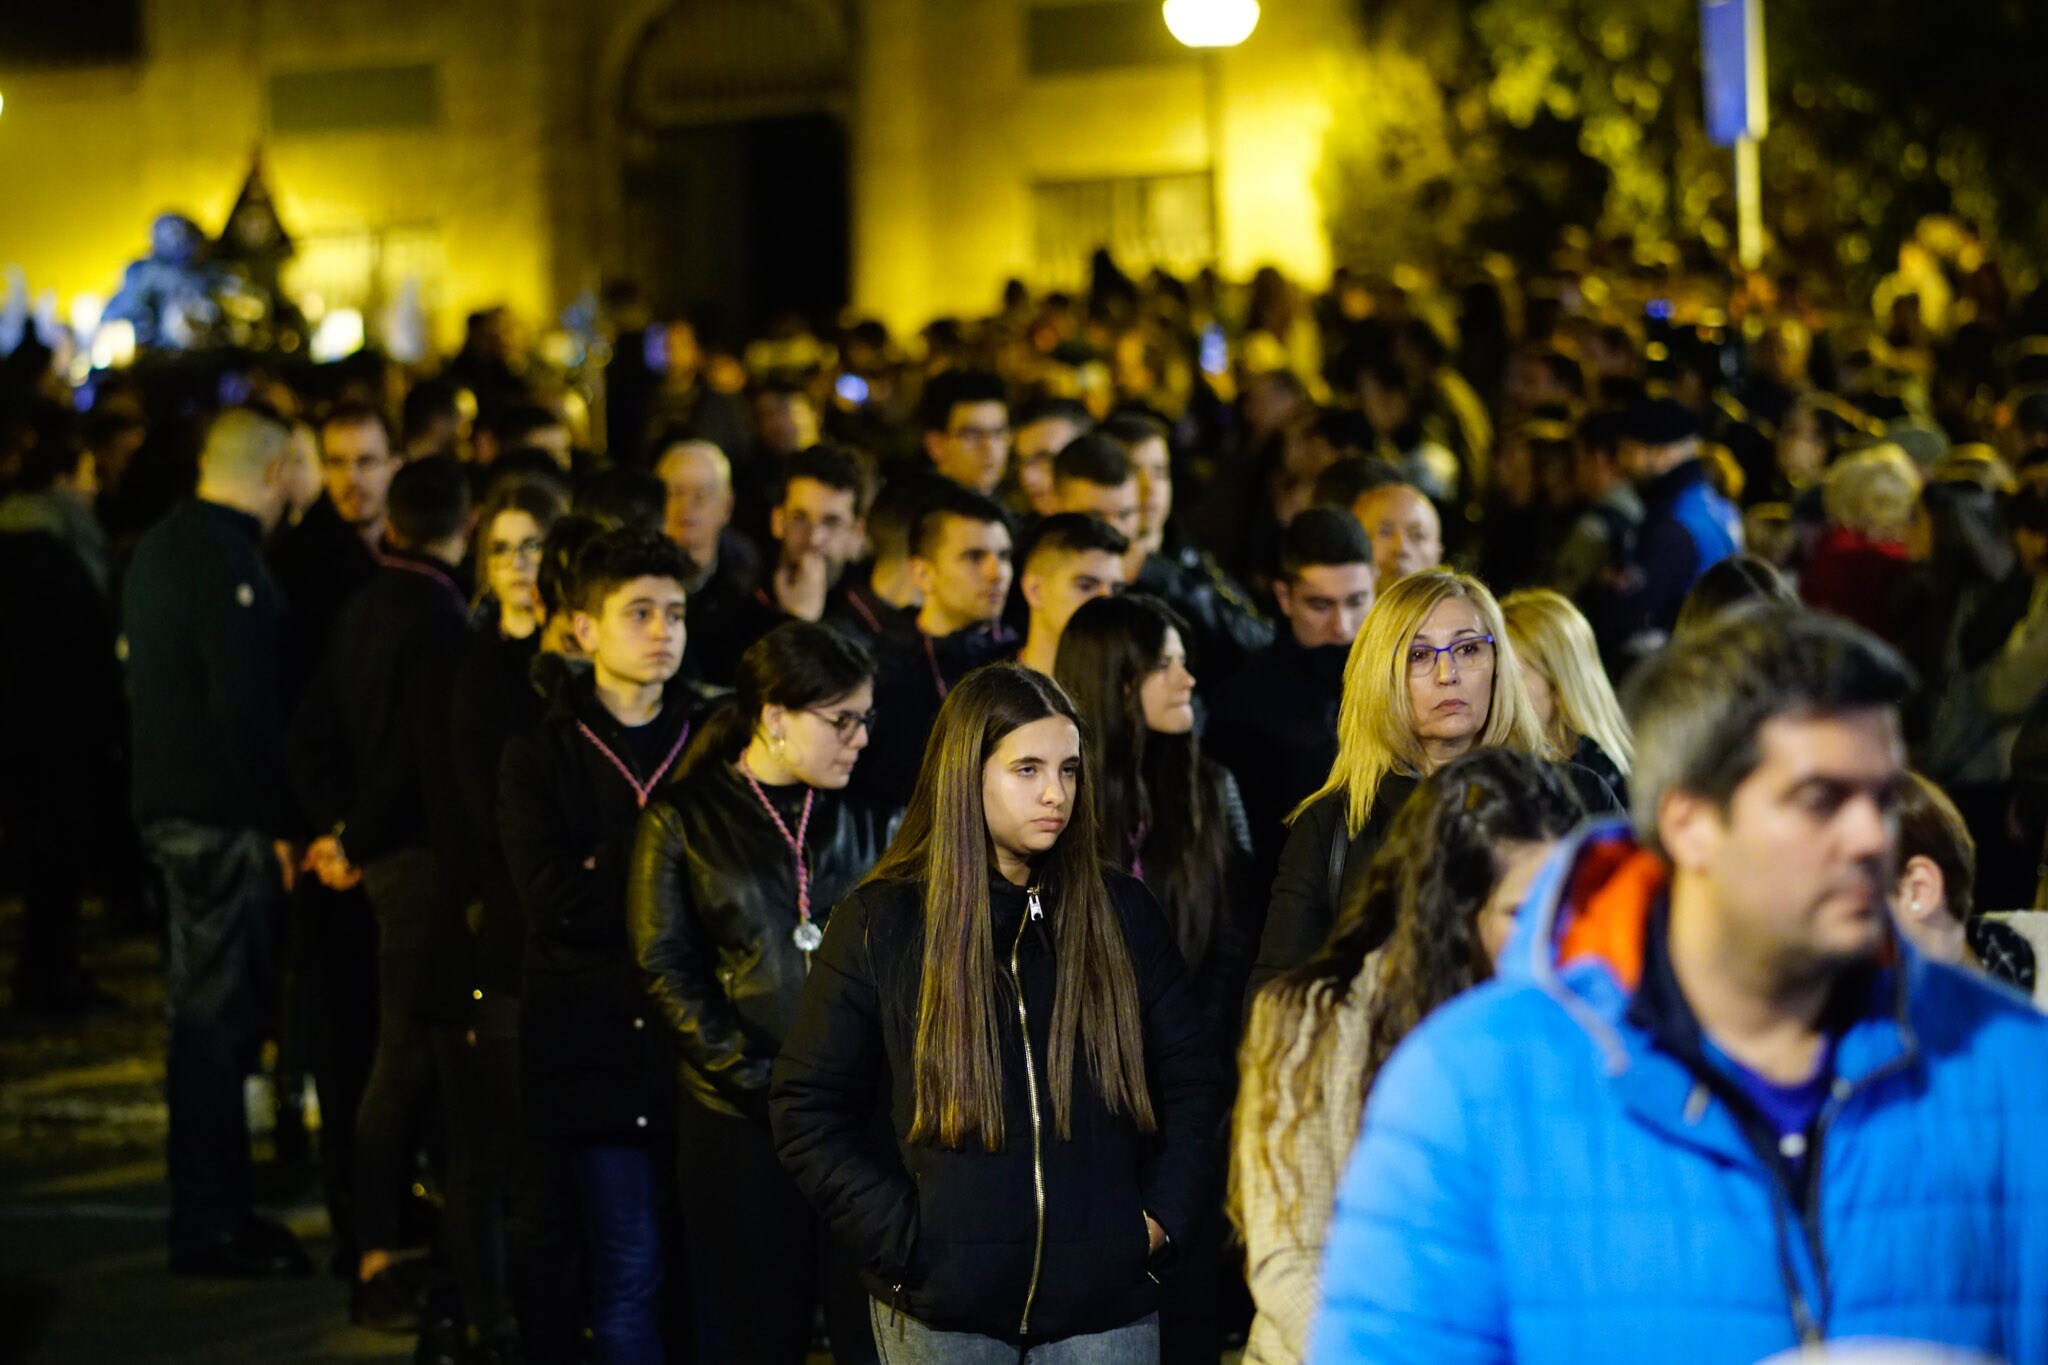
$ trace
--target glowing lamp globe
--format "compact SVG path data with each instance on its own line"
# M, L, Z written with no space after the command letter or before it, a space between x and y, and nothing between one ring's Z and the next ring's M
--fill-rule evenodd
M1259 0L1164 0L1163 17L1172 36L1183 45L1193 48L1234 48L1247 39L1256 27L1260 14Z

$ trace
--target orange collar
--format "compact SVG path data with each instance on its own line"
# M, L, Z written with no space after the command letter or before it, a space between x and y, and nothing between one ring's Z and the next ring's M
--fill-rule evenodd
M1590 847L1574 870L1564 903L1576 910L1558 941L1558 963L1561 968L1581 958L1593 957L1606 964L1626 991L1633 992L1641 981L1650 908L1669 885L1669 871L1661 858L1626 841L1619 840Z

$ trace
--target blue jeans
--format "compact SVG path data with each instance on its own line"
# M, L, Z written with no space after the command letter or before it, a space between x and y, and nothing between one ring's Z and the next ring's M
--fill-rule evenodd
M1158 1314L1154 1313L1125 1326L1102 1332L1031 1344L1020 1354L1017 1346L1000 1338L938 1329L871 1298L870 1317L882 1365L1020 1365L1121 1365L1158 1365L1160 1355Z
M659 1322L659 1294L662 1278L662 1247L656 1215L655 1169L651 1153L641 1146L597 1144L575 1148L571 1159L588 1251L591 1329L599 1365L662 1365L664 1357Z

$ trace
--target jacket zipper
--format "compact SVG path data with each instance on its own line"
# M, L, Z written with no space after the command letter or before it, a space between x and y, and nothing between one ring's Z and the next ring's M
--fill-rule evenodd
M1028 1017L1019 968L1019 954L1024 934L1029 924L1044 919L1039 887L1033 886L1027 890L1028 914L1020 924L1010 957L1010 971L1017 995L1017 1009L1023 1044L1031 1127L1033 1170L1037 1221L1032 1270L1020 1320L1019 1336L1028 1335L1031 1312L1040 1278L1045 1238L1046 1199L1042 1151L1042 1125Z
M1850 1097L1904 1067L1908 1059L1901 1057L1884 1064L1856 1082L1836 1080L1834 1092L1816 1120L1804 1159L1809 1163L1803 1201L1793 1206L1813 1264L1820 1295L1819 1305L1808 1306L1789 1272L1787 1278L1793 1312L1803 1345L1814 1345L1826 1340L1832 1304L1832 1290L1828 1260L1820 1223L1820 1187L1825 1141L1833 1123Z

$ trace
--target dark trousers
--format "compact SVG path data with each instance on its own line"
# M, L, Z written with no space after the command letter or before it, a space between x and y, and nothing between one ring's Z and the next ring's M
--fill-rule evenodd
M171 1198L169 1237L173 1251L195 1250L230 1237L250 1211L250 1154L242 1081L254 1068L273 1009L278 973L277 948L283 891L280 869L270 840L259 831L215 828L181 820L154 821L144 833L148 855L162 879L167 908L169 1033L166 1078L169 1131L167 1159Z
M700 1318L700 1358L739 1365L801 1365L808 1357L816 1308L823 1301L835 1360L842 1365L877 1360L867 1309L868 1299L851 1256L841 1250L776 1158L770 1132L748 1119L716 1113L684 1096L679 1106L677 1182L687 1254Z
M433 1031L438 1067L443 1078L444 1114L448 1146L443 1235L469 1323L486 1339L502 1339L512 1332L512 1316L508 1302L507 1221L519 1151L517 998L509 995L488 997L479 1003L470 1028L439 1026Z
M377 935L368 901L360 889L336 893L307 876L292 892L293 950L297 956L297 1005L306 1034L305 1053L322 1109L319 1150L322 1185L338 1255L352 1273L360 1249L355 1230L355 1176L357 1115L368 1080L377 1043Z
M379 945L376 1049L357 1115L355 1166L358 1244L361 1250L391 1250L402 1245L401 1212L437 1090L448 1088L433 1043L434 1021L429 1018L421 984L431 976L418 926L443 912L438 864L430 853L413 848L374 861L364 866L362 888L376 916Z
M387 1000L380 1003L375 1057L356 1119L355 1150L355 1232L359 1251L392 1251L404 1245L404 1208L439 1077L434 1025L406 1008L403 1002Z

